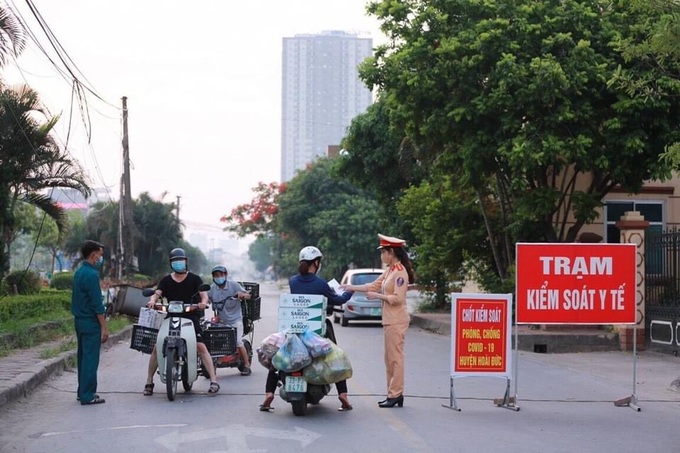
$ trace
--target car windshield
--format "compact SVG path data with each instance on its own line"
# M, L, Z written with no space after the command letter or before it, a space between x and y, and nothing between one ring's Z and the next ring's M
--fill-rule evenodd
M382 274L378 273L365 273L363 274L356 274L352 275L351 280L353 285L361 285L373 282Z

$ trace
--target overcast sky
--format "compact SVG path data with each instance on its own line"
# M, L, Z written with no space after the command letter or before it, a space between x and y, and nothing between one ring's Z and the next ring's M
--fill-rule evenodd
M156 199L166 192L165 202L171 202L181 195L180 216L189 226L193 223L220 226L219 218L236 206L252 199L252 189L258 181L271 182L280 179L281 57L282 37L332 30L356 31L373 38L374 44L384 41L379 33L377 20L365 14L365 0L281 0L259 1L211 0L182 1L170 0L32 0L90 86L108 103L87 95L92 126L92 146L88 145L84 127L76 105L68 148L86 169L95 187L108 187L114 200L118 198L122 159L121 96L127 96L129 115L129 143L132 166L132 196L147 191ZM27 50L4 70L5 79L11 83L27 83L38 92L52 113L63 115L56 131L62 142L66 141L70 111L71 87L30 40ZM29 26L47 50L47 42L23 0L5 0L6 4L20 11Z

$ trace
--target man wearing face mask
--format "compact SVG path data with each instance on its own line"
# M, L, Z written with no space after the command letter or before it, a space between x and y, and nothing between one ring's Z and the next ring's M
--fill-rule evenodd
M78 381L77 400L83 405L100 404L106 402L96 394L97 388L97 373L99 362L101 344L106 342L109 336L105 317L101 291L99 269L103 262L104 246L96 241L86 240L81 246L83 261L74 275L72 295L71 311L74 316L74 325L77 338L77 369Z
M208 296L209 302L213 304L213 309L215 309L215 302L220 303L224 301L224 305L219 313L220 318L227 326L236 328L237 344L239 352L244 364L239 370L243 376L251 375L251 370L247 351L243 343L242 337L244 329L240 298L248 300L251 296L238 282L228 279L228 273L226 267L221 265L215 265L211 272L213 280Z
M150 297L147 307L153 308L160 297L164 297L169 301L181 301L185 303L193 303L192 298L197 294L201 295L197 310L179 315L192 320L196 336L197 351L210 377L210 385L208 393L213 394L217 393L220 387L216 380L216 375L212 360L201 333L200 322L203 311L208 307L208 297L207 292L200 292L199 287L204 283L199 276L188 271L187 264L188 260L185 251L181 248L175 248L170 253L170 265L173 272L161 279L154 294ZM152 396L154 387L153 379L158 366L155 346L150 356L147 380L144 388L143 395Z

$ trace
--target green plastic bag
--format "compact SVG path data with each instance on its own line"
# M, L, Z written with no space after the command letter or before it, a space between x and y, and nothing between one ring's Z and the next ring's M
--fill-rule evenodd
M334 383L351 378L353 373L351 364L346 353L335 344L331 342L331 351L324 356L313 359L311 364L303 369L303 376L307 383L321 385Z

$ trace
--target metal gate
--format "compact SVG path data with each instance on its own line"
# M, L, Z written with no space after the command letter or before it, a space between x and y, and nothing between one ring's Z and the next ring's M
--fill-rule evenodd
M645 253L645 285L646 329L649 345L661 349L670 351L677 351L680 347L680 231L675 230L658 233L648 231L646 236Z

